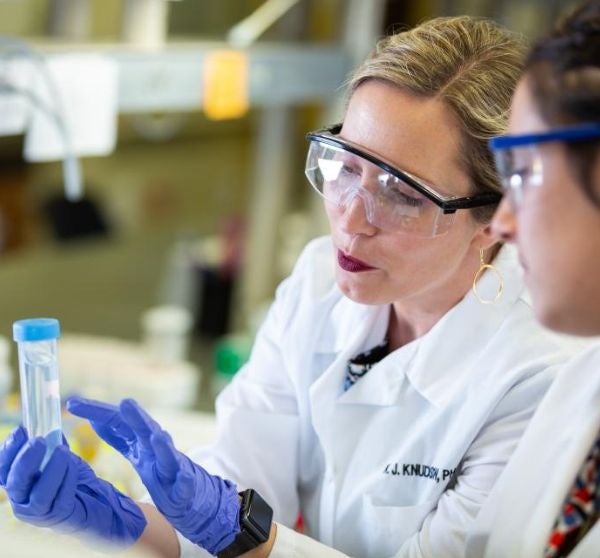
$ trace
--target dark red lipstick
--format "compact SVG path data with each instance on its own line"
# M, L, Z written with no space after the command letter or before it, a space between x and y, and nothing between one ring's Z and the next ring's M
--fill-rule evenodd
M360 272L367 271L375 269L375 268L360 260L351 257L345 254L340 250L338 250L337 255L339 265L343 270L351 272Z

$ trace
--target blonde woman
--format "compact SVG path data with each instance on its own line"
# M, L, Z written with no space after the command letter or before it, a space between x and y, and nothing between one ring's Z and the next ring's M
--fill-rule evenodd
M533 48L513 101L509 135L495 139L493 143L508 192L493 222L499 237L518 245L537 316L547 326L558 331L587 336L600 336L600 106L600 1L588 2ZM598 343L565 367L543 401L513 458L481 513L469 539L469 557L552 558L597 558L600 554L600 428L600 347Z
M311 242L284 283L258 336L249 362L216 402L220 434L215 446L184 456L175 449L168 435L134 402L128 399L116 407L82 399L71 400L70 412L89 419L99 435L133 463L155 504L142 504L128 513L143 513L147 525L116 514L108 536L127 544L148 544L166 556L294 556L461 556L466 533L553 378L553 371L575 348L536 325L523 285L514 249L498 245L488 225L501 193L487 141L504 130L509 101L520 71L523 46L518 38L489 21L463 17L435 20L384 39L353 77L343 123L308 135L307 178L324 203L332 235ZM38 480L33 473L40 451L18 431L0 453L0 466L7 472L5 485L18 516L31 520L32 514L20 508L27 497L44 502L34 520L85 531L93 522L53 516L57 488L44 472ZM301 514L308 537L291 530ZM59 460L70 462L65 448ZM68 502L72 489L59 502Z

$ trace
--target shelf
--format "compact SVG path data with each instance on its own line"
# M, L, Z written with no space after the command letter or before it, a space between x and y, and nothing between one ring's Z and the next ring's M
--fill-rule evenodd
M201 109L203 84L202 71L204 60L210 52L230 48L226 43L212 42L192 43L170 43L161 50L146 51L110 44L85 45L69 44L34 43L35 47L49 57L81 53L103 54L117 61L119 69L119 86L118 103L120 112L127 113L162 111L186 111ZM316 101L331 101L336 95L338 90L345 80L351 67L350 58L340 47L291 44L263 43L247 49L249 69L249 101L251 106L257 107L290 105Z

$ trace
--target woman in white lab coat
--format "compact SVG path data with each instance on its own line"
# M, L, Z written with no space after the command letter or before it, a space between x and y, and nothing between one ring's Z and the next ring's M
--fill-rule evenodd
M79 399L70 402L71 412L89 418L99 434L133 462L156 505L140 504L148 525L128 529L126 540L152 545L167 556L216 554L237 557L245 548L254 556L461 556L468 528L498 477L553 377L554 369L572 355L575 345L542 329L534 320L513 247L499 247L488 223L499 199L499 186L487 140L503 131L509 100L520 70L522 49L519 39L489 21L464 17L434 20L383 40L354 76L342 125L310 134L306 176L324 201L332 236L311 242L282 286L258 336L249 362L216 401L220 435L214 447L191 453L191 461L177 452L161 429L130 400L116 407ZM14 442L0 453L0 470L10 471L6 480L32 469L29 442ZM254 488L261 498L255 506L246 492L241 503L231 487L206 471L234 482L238 490ZM301 514L308 537L291 530ZM53 484L43 473L40 481L33 479L24 487ZM16 491L16 510L28 493L21 485ZM45 525L51 521L52 500L43 506ZM268 506L273 509L275 524L271 524Z
M582 7L532 50L513 101L509 135L493 140L500 170L509 191L494 220L494 227L505 240L517 243L537 316L544 324L556 330L586 336L600 336L600 126L600 2L596 0ZM526 558L551 557L595 558L600 556L600 524L596 522L600 508L599 476L600 388L600 347L598 343L562 369L533 419L518 448L483 509L469 537L467 556Z

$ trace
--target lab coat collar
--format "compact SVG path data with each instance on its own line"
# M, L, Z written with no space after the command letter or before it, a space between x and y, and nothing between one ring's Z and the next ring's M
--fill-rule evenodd
M364 404L382 406L392 406L398 404L399 392L407 378L406 372L411 369L414 360L419 351L421 340L417 339L398 349L386 357L375 366L350 389L339 398L338 403L343 404Z
M316 351L320 353L340 353L345 351L354 338L366 350L380 343L385 338L389 317L390 305L366 305L353 302L340 292L336 284L330 295L339 299L333 307L329 318L326 322L334 327L322 327L315 345ZM351 358L356 353L351 353Z
M445 407L464 386L473 369L472 363L479 355L496 332L518 298L524 294L520 268L515 247L503 246L493 263L504 279L504 293L496 304L482 305L471 291L434 326L427 334L392 353L371 369L369 373L338 399L340 404L365 404L386 406L397 404L400 390L405 379L429 402L439 408ZM481 290L494 290L497 280L493 273L486 272L480 280ZM382 340L387 328L387 320L383 319L375 326L384 330L376 332ZM356 327L348 319L345 325L356 333ZM336 345L341 341L342 328L340 328Z

